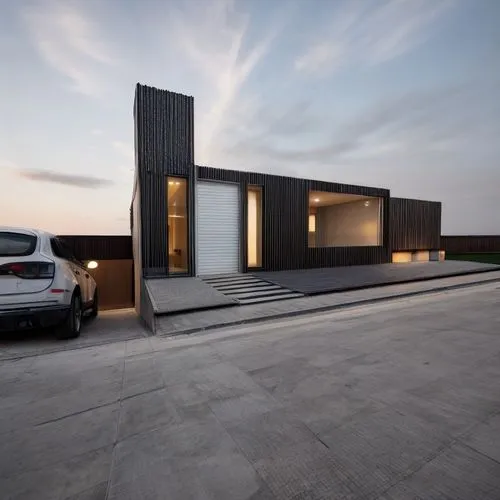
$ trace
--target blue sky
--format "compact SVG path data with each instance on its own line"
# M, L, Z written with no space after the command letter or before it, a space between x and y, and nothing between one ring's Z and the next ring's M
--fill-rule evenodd
M0 60L2 71L0 82L0 224L37 226L62 234L128 234L134 162L132 103L136 81L195 96L195 161L199 164L391 188L392 195L443 201L443 234L500 234L500 29L500 2L496 0L129 0L17 0L0 0Z

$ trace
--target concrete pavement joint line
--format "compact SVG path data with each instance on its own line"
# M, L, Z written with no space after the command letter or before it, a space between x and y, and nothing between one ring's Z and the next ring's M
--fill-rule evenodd
M164 386L151 389L142 392L131 394L133 395L125 396L120 398L120 402L123 402L139 396L141 396L155 392L165 390L166 386L164 384ZM163 383L165 384L164 380ZM162 379L163 381L163 376Z
M499 465L500 465L500 461L483 452L479 450L467 443L462 441L459 437L458 442L463 446L484 457L494 462Z
M278 313L260 317L256 317L232 321L177 331L172 333L168 333L160 334L160 336L173 337L180 335L185 335L197 332L218 328L252 323L256 323L273 319L277 319L303 315L334 310L346 309L360 305L372 304L382 302L387 302L404 298L409 298L422 295L430 295L447 291L483 285L498 281L500 281L499 277L491 280L486 280L479 282L475 282L451 285L431 289L408 292L401 293L397 295L390 295L368 299L363 299L355 301L338 304L314 307L308 309Z
M59 417L35 424L33 426L34 428L53 423L61 421L71 417L83 414L87 412L110 406L119 402L119 399L114 399L116 400L92 407Z
M447 444L444 444L431 453L426 457L419 463L415 463L413 467L411 466L405 471L401 473L400 477L395 481L376 498L383 498L387 492L399 484L405 481L420 471L425 466L433 461L445 452L454 445L460 441L456 438L450 440Z
M47 468L47 463L43 463L39 466L33 467L14 474L5 476L0 473L0 479L10 479L17 476L24 475L28 472L34 472L41 471ZM100 446L77 454L71 457L71 460L73 460L91 453L95 453L101 450L104 450L113 446L111 443L106 445ZM50 466L52 467L62 463L66 463L68 459L62 459L51 463ZM78 492L78 494L82 492Z

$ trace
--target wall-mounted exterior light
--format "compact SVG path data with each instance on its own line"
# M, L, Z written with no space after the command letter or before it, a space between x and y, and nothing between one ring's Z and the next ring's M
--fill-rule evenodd
M98 263L95 261L89 261L87 264L87 268L90 269L96 269L98 267Z

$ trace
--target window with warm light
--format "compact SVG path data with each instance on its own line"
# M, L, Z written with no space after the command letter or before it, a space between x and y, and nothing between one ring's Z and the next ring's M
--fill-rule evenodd
M381 198L342 193L311 191L309 194L308 247L342 247L365 246L382 246L382 215L383 199Z
M178 177L168 177L167 180L168 205L167 209L168 223L168 274L180 274L188 272L188 253L188 211L187 206L188 198L187 191L188 193L187 179Z
M249 268L254 267L262 267L262 187L258 186L249 186L247 193L247 264Z
M316 230L316 215L314 214L310 214L309 217L309 222L308 224L310 233L314 233Z

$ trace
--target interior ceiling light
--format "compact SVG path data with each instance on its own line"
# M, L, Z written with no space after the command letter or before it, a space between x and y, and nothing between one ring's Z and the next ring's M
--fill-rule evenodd
M179 185L180 185L180 182L177 182L174 184Z
M173 181L169 181L168 183L169 185L173 185L175 183Z
M314 202L318 202L321 200L319 198L315 198L314 201Z
M367 207L371 204L370 203L369 201L365 201L364 203L365 207Z

